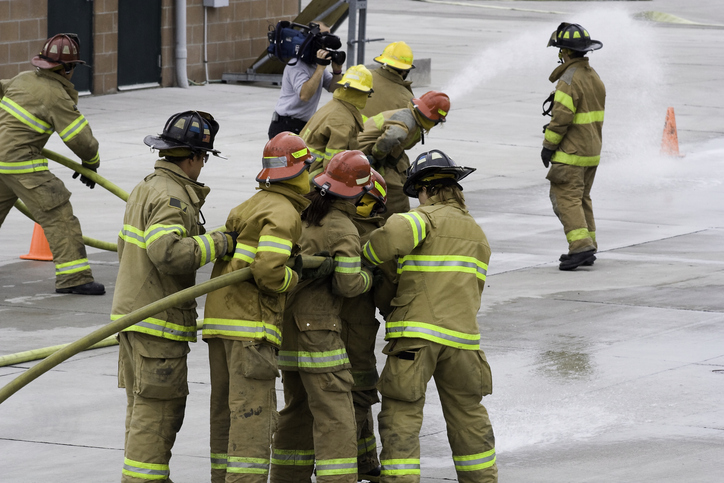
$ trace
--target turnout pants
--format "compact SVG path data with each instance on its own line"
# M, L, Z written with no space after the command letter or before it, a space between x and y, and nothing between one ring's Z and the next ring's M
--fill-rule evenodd
M211 376L210 438L211 460L211 483L266 483L269 473L271 442L278 418L275 381L279 374L277 367L276 350L272 346L249 341L212 338L205 340L208 344Z
M56 277L56 288L67 288L94 281L87 257L79 221L73 214L72 206L69 201L71 194L65 187L62 181L49 171L42 171L33 173L12 175L0 173L0 226L18 198L26 205L30 212L43 229L53 255Z
M188 342L174 341L137 332L120 332L119 337L119 386L126 389L127 401L124 463L121 482L126 483L143 483L154 482L171 483L169 464L172 448L183 421L188 392L186 359L189 349Z
M291 371L282 371L286 407L280 412L279 426L274 436L270 483L310 483L316 460L316 481L320 483L357 483L357 440L353 405L351 393L352 377L348 369L335 372L325 373L314 373Z
M379 427L382 445L380 458L382 466L381 483L420 483L420 453L419 434L423 419L423 410L427 383L433 377L437 387L447 428L447 434L458 479L462 483L497 483L497 472L494 435L487 411L481 403L482 396L492 393L491 373L483 352L457 349L420 339L403 338L391 341L383 351L388 357L378 385L382 398L382 407L379 416Z
M561 222L569 245L568 255L597 249L595 222L593 214L590 193L595 176L597 166L588 167L576 166L559 163L552 163L546 178L550 181L550 198L554 212Z

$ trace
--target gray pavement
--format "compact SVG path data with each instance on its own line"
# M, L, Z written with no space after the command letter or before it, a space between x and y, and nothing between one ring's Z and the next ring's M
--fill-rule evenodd
M500 482L720 482L724 473L724 250L724 164L724 30L724 8L718 0L627 2L500 2L468 0L443 3L391 0L369 2L368 36L409 42L418 58L432 59L432 83L415 90L443 89L453 97L449 120L412 153L439 147L461 163L479 168L464 184L470 211L485 229L494 251L479 318L483 344L494 374L494 394L484 399L496 432ZM118 482L122 457L125 393L116 387L116 346L80 354L45 374L0 405L0 482ZM186 89L157 89L81 99L80 104L102 146L101 174L128 191L152 169L154 157L141 142L145 135L159 132L169 114L190 108L210 111L222 124L216 145L230 160L211 160L200 176L213 190L203 211L210 227L222 225L230 209L253 194L265 133L279 89L264 86L214 84ZM561 227L549 207L547 182L539 157L543 119L539 106L554 86L546 79L556 65L556 51L544 48L549 34L562 20L582 23L605 47L589 56L606 84L608 95L602 162L593 191L600 253L594 266L567 273L557 270L557 258L567 248ZM14 210L0 230L0 355L73 341L108 322L117 267L115 254L89 248L93 272L109 291L104 297L86 297L54 294L52 263L18 260L29 248L33 224ZM175 483L208 481L208 402L210 390L205 343L194 344L190 359L191 392L185 423L176 443L171 468ZM51 167L73 192L73 206L87 236L114 242L122 221L123 203L102 189L86 190L63 166ZM421 440L424 481L456 479L434 384L430 385ZM681 158L661 157L659 149L666 108L676 109ZM632 19L632 13L655 10L704 25L652 23ZM5 385L34 363L0 367L0 385ZM55 136L49 148L71 155ZM368 45L369 59L385 42ZM198 275L199 282L209 277L208 267Z

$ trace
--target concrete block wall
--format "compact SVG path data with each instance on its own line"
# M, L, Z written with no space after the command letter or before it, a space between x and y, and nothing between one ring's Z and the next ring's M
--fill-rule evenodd
M94 26L93 87L93 94L104 94L117 92L118 35L118 0L94 0Z
M19 73L33 68L29 60L40 51L46 38L47 28L47 0L0 0L0 79L12 78Z

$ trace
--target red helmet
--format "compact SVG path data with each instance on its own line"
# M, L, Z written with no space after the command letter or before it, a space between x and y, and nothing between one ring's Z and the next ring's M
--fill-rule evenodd
M450 109L450 102L449 98L445 93L437 91L430 91L420 96L422 97L412 99L412 102L415 107L424 117L437 123L441 122L445 122L446 117Z
M39 54L31 59L31 62L34 66L45 69L51 69L62 65L67 71L71 68L73 64L86 64L80 58L80 42L78 36L72 32L65 34L58 34L47 40Z
M322 196L328 192L338 197L352 199L356 198L368 191L374 186L371 176L371 168L366 156L359 150L348 150L336 154L330 161L324 171L313 179L314 185L320 189Z
M375 198L378 202L377 215L386 212L387 190L386 180L375 170L371 168L372 187L367 193Z
M278 134L273 138L267 142L264 148L262 162L263 167L255 179L259 182L276 181L282 181L294 178L304 171L312 162L314 158L311 154L306 144L302 138L291 132L286 131Z

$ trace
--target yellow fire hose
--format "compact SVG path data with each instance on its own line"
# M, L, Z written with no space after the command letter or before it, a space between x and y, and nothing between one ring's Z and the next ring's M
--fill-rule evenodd
M241 282L251 278L251 269L247 267L209 280L175 293L134 311L116 320L72 343L65 346L31 368L0 389L0 404L22 388L57 365L91 346L140 321L179 304L232 284ZM304 268L317 268L322 262L325 257L304 256ZM294 262L290 260L286 263L290 265Z

